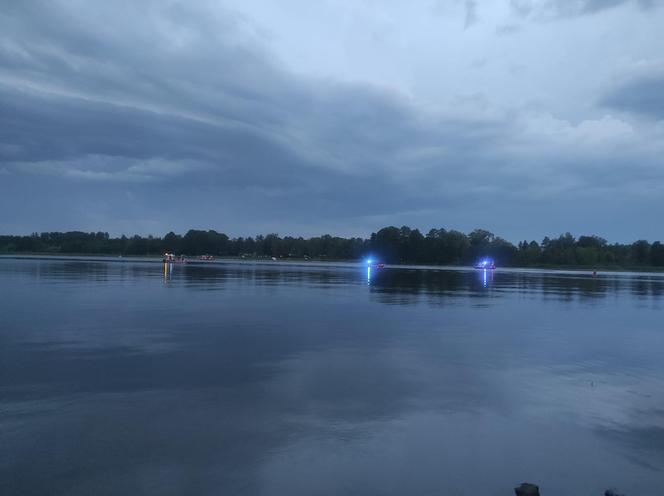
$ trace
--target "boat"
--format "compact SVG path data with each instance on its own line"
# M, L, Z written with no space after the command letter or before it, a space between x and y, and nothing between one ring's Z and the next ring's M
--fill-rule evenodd
M372 259L367 259L366 262L368 267L378 269L383 269L386 265L382 262L378 262Z
M172 263L186 263L187 261L186 257L183 255L176 256L175 254L169 253L165 253L163 257L163 262L171 264Z
M214 261L215 259L215 257L211 255L200 255L199 258L200 261Z
M492 270L496 269L496 267L495 263L492 259L488 258L483 258L476 263L474 267L477 269L484 270Z

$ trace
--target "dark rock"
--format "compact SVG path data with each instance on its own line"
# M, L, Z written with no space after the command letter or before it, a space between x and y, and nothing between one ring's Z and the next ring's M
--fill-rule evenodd
M540 496L539 490L538 486L533 484L527 483L522 483L519 487L515 488L515 492L516 496Z
M625 496L624 494L619 492L615 489L609 489L605 491L604 495L607 496Z

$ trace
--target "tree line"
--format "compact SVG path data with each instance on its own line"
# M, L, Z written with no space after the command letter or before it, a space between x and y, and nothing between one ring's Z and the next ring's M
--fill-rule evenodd
M619 268L664 267L664 245L658 241L651 243L643 239L630 244L609 243L599 236L586 235L575 238L570 232L555 238L546 237L541 241L522 241L515 245L488 231L477 229L467 234L455 230L433 229L424 234L417 229L389 226L371 234L368 239L354 237L346 238L328 235L308 238L272 234L233 238L213 230L189 230L184 236L171 232L162 237L149 236L111 237L106 232L45 232L24 236L0 235L0 253L102 254L109 255L158 255L167 252L192 256L207 255L252 258L264 257L333 260L356 260L370 255L388 263L435 264L446 265L468 265L483 257L491 257L501 266L615 267Z

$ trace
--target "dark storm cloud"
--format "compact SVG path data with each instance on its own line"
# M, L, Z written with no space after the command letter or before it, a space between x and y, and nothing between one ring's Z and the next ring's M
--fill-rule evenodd
M279 215L296 215L310 222L333 215L343 218L354 215L359 209L364 213L375 214L409 209L417 195L401 190L392 177L374 173L380 164L362 149L366 141L375 141L377 146L399 152L397 138L421 141L414 130L395 126L394 135L374 133L377 126L392 119L406 120L407 116L388 106L369 102L368 95L335 95L330 102L320 103L327 118L326 126L318 128L316 141L331 157L321 156L319 162L330 162L332 166L320 166L300 156L277 137L250 126L219 125L182 117L74 98L24 94L8 91L2 94L7 104L0 120L12 149L5 153L7 167L15 174L33 175L32 192L47 196L49 191L38 192L39 175L48 175L50 185L58 185L58 191L84 189L112 201L113 192L108 190L124 183L140 183L140 203L158 206L176 204L187 217L196 216L186 205L207 205L207 210L230 201L248 205L242 208L260 217L260 212L271 205L278 205ZM77 198L65 216L75 216L76 204L91 201L75 191L64 196ZM352 153L361 163L358 171L353 162L343 160ZM356 124L359 128L356 132L346 131L343 122ZM120 199L114 213L121 214L126 202ZM335 149L339 139L345 149ZM64 199L57 210L63 214ZM341 105L356 102L347 109ZM39 137L38 146L34 146L35 137ZM121 190L136 190L135 186ZM399 194L386 195L386 191Z
M630 78L617 85L602 98L601 103L606 106L618 110L628 112L657 120L664 120L664 67L657 67Z
M1 95L6 104L0 123L6 131L4 160L9 169L17 173L43 174L101 181L164 181L179 175L172 187L178 189L216 185L222 188L261 188L267 193L298 193L296 204L311 199L310 207L325 198L334 203L337 215L358 208L371 212L402 208L410 197L406 191L388 198L381 191L397 191L394 179L389 175L379 174L385 155L373 156L370 152L375 146L388 154L407 154L409 148L429 144L439 134L420 127L407 111L380 95L364 89L351 87L333 90L317 99L314 108L299 114L306 139L313 142L312 149L299 153L296 146L277 132L269 133L259 127L202 121L192 118L77 98L4 90ZM464 123L444 122L438 126L450 140L446 147L453 158L466 146L497 131L491 125L479 123L471 132ZM290 115L280 116L284 130L289 124ZM316 122L318 112L326 117L323 123ZM281 206L286 207L290 199L282 197ZM353 202L339 202L337 195ZM407 158L398 163L409 165ZM427 162L418 160L418 168Z
M0 230L8 232L73 228L161 234L170 229L215 228L242 235L275 230L285 233L314 234L331 231L341 234L363 234L384 224L403 223L471 228L484 223L482 211L494 210L489 229L512 228L557 202L560 219L569 219L573 205L568 200L586 186L616 188L596 178L598 162L617 171L612 177L624 177L624 162L640 163L629 171L643 180L653 177L653 150L643 150L627 124L609 119L574 123L509 110L433 109L392 87L295 73L265 48L273 39L244 16L215 3L143 2L83 3L26 1L12 3L0 12L0 212ZM477 23L476 2L465 2L466 27ZM498 219L504 215L512 219L502 224Z
M24 37L5 38L0 57L4 71L21 89L0 86L4 112L0 116L3 169L13 174L39 174L79 180L146 182L170 182L173 196L184 198L176 192L202 188L201 195L213 185L227 198L242 190L249 201L261 201L264 208L277 205L282 212L312 220L312 216L337 216L385 214L416 208L442 204L430 191L410 191L400 183L405 178L417 183L421 171L444 160L452 169L461 162L465 148L503 133L496 123L458 120L438 121L418 115L395 94L364 85L339 84L322 81L308 85L273 66L255 46L232 37L220 40L203 17L177 16L178 11L168 11L152 23L178 21L176 34L153 31L149 50L145 45L149 38L130 19L116 18L108 22L131 25L122 32L95 33L90 27L65 16L50 4L39 5L47 12L37 16L34 3L16 5L4 18L4 25L32 36L27 43ZM182 29L193 39L184 50L172 41ZM141 194L145 199L154 194L147 185ZM227 21L227 30L241 32L239 27ZM434 150L432 157L422 156L421 150ZM262 200L251 193L260 191ZM35 16L37 23L25 22Z

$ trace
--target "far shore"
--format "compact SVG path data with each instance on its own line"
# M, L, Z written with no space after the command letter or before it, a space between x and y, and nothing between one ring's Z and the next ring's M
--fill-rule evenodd
M161 263L163 254L137 255L79 253L29 252L16 252L14 253L0 253L0 259L39 259L98 260L119 262L145 261ZM199 265L213 264L215 262L260 262L305 263L329 263L360 264L364 262L360 259L336 259L312 257L307 258L291 257L283 257L274 259L264 256L215 256L213 260L202 260L195 256L186 256L187 263ZM586 273L600 272L617 273L623 272L640 273L664 273L664 268L647 266L604 266L535 265L531 266L499 266L497 270L505 269L516 270L535 270L560 271ZM387 263L387 267L419 268L460 269L475 269L470 265L450 265L406 263Z

